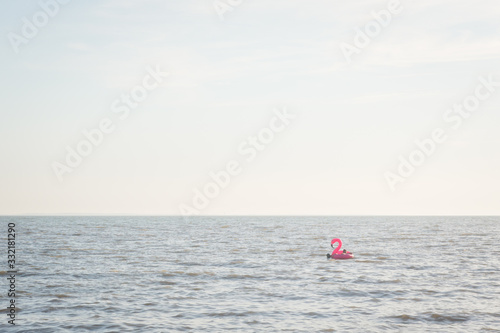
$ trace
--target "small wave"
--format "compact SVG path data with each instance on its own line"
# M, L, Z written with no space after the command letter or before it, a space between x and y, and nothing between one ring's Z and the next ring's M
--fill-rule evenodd
M329 312L328 314L315 312L307 312L302 314L309 317L320 318L330 318L331 316L331 314Z
M423 289L421 290L417 290L420 292L426 295L433 295L439 293L439 291L431 290L427 289Z
M11 310L8 308L0 308L0 313L8 312ZM15 307L15 311L18 312L22 311L21 310L21 308L17 307Z
M81 331L79 330L89 331L102 330L104 329L108 331L112 330L115 331L119 331L123 330L123 327L117 324L88 324L86 325L61 325L61 328L64 329L72 331Z
M29 272L18 272L17 275L22 277L24 278L34 276L41 276L46 274L41 274ZM44 270L46 269L41 269L37 268L36 270Z
M416 270L424 270L428 268L429 267L421 266L412 266L414 265L407 267L407 269Z
M419 320L418 317L413 316L405 314L400 315L392 316L391 316L387 318L398 319L404 321L414 321Z
M231 265L243 264L246 262L242 260L236 260L229 263Z
M64 287L63 285L46 285L45 288L59 288Z
M368 283L370 282L368 278L365 276L360 276L353 282L356 283Z
M223 278L228 279L260 279L265 278L264 276L260 276L244 274L230 274L226 276Z
M212 272L189 272L184 274L185 275L193 277L204 276L211 276L216 275Z
M482 233L463 233L458 236L475 236L482 237L489 236L488 234Z
M65 308L62 307L48 306L49 307L44 307L44 309L40 311L43 313L47 313L57 311Z
M300 248L289 248L291 249L286 249L286 252L289 253L301 252L304 250Z
M205 264L198 262L184 262L184 265L187 266L202 266Z
M257 312L251 311L246 311L242 312L218 312L208 313L207 316L212 317L229 317L233 316L236 317L247 316L257 314Z
M464 322L469 320L470 319L468 316L462 315L443 315L435 313L432 313L428 318L428 320L432 321L441 322Z
M160 281L160 284L165 285L175 285L176 283L177 282L167 281Z

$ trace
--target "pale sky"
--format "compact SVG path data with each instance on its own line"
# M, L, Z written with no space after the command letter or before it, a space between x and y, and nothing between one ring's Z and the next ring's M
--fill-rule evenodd
M205 215L500 215L500 130L500 8L497 1L433 0L401 1L397 14L388 11L389 1L281 0L216 0L217 10L213 0L108 0L70 1L66 4L47 0L39 1L4 1L0 6L1 121L0 126L0 215L51 214L108 214L179 215L184 204ZM399 175L400 156L407 159L418 148L414 141L430 138L437 127L448 137L403 181L389 187L386 174ZM74 150L86 138L81 131L97 128L103 119L109 119L113 128L81 163L58 177L53 165L66 165L67 147ZM213 181L209 173L224 170L230 161L237 163L238 172L229 176L230 183L201 204L195 193ZM145 79L152 88L124 120L112 106L121 96L141 87ZM456 126L442 117L455 105L475 101L480 103ZM355 37L368 26L380 29L346 61L340 45L355 45ZM259 150L247 138L271 132L274 138ZM285 110L291 119L281 122L279 132L269 128ZM389 20L379 24L371 13L383 11L391 15ZM169 74L155 82L150 72L155 70ZM242 146L255 152L252 161L238 148ZM220 12L226 3L232 3L231 11ZM483 97L476 99L478 88Z

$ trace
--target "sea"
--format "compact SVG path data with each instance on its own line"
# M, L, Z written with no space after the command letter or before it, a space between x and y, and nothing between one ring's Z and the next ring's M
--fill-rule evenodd
M0 217L3 234L3 263L0 269L1 332L318 332L500 332L500 217L317 216L313 217L296 216L174 217L101 216L9 217ZM7 236L9 223L15 224L15 325L9 323L9 269L7 265ZM354 253L354 260L327 260L332 238L341 238L344 249Z

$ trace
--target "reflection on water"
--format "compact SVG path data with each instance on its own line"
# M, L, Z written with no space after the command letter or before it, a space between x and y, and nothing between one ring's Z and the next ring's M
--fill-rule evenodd
M163 217L2 217L2 224L13 221L17 224L17 262L20 272L17 283L19 307L16 326L11 332L47 332L89 330L108 332L166 332L239 330L244 331L285 331L304 332L385 331L389 330L441 332L495 330L500 319L499 242L500 217L200 217L187 221L181 218ZM344 261L326 260L326 253L331 252L330 241L334 236L342 239L344 248L354 253L356 259Z

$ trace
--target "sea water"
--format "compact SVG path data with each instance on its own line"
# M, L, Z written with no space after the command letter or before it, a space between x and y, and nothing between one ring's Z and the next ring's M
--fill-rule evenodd
M199 217L187 219L179 217L0 217L4 234L4 264L0 268L2 317L0 327L3 332L144 332L330 332L487 332L500 331L500 217ZM9 222L16 224L16 326L8 324L7 226ZM326 254L331 252L331 238L341 238L344 247L356 256L351 260L327 260Z

